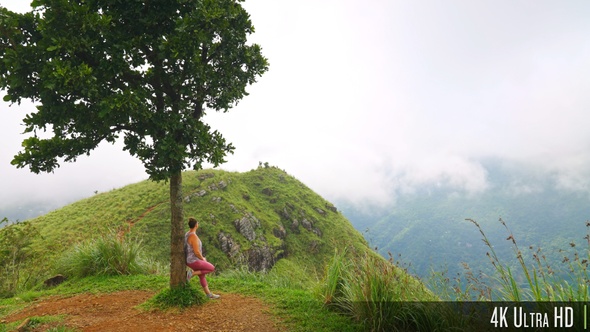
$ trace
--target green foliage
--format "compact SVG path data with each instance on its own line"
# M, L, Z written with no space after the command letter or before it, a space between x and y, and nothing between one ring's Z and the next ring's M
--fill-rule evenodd
M116 234L112 233L92 240L81 243L75 246L60 259L57 264L57 270L65 275L69 277L79 278L96 275L125 275L146 273L151 270L158 270L158 268L152 268L155 263L147 261L143 253L143 249L140 242L127 239L119 239Z
M243 284L245 288L251 286L249 285L263 282L271 287L290 289L310 289L315 287L318 281L312 277L313 273L308 272L304 267L299 266L293 261L286 259L282 259L269 271L252 271L245 266L241 266L233 269L226 270L221 273L221 277L235 280L239 280L239 284Z
M529 246L531 260L527 260L524 251L519 247L515 237L504 220L500 219L501 223L509 233L507 240L511 242L518 269L520 273L517 275L511 265L501 260L496 253L493 246L479 224L475 220L467 219L476 226L483 238L484 242L489 249L487 256L496 273L493 279L495 285L499 286L496 291L479 292L489 294L488 300L517 301L580 301L587 302L590 298L590 277L588 273L588 268L590 257L590 252L587 247L580 255L576 250L573 254L571 260L565 250L561 250L564 254L562 264L566 264L561 268L550 264L541 249ZM590 232L585 237L590 248ZM569 244L573 248L577 245L573 242ZM590 229L590 221L585 224Z
M286 331L336 331L340 332L355 331L363 331L362 325L348 317L328 309L314 292L320 282L316 281L303 285L297 284L298 276L291 276L291 282L286 281L290 276L273 274L273 270L268 273L253 272L245 269L237 269L235 270L228 270L209 280L210 287L226 292L236 292L261 298L267 303L271 305L271 312L279 318L282 323L286 325ZM296 284L291 284L294 278Z
M205 162L218 166L234 148L221 134L202 121L206 108L216 111L227 111L246 95L246 87L268 70L267 58L263 58L259 44L247 45L247 38L254 30L248 14L237 0L200 1L196 0L174 0L151 2L114 2L106 0L73 2L58 0L34 0L32 13L19 14L0 8L0 54L3 60L0 66L0 89L8 91L5 100L13 103L28 99L38 103L37 110L24 118L25 132L32 134L22 142L23 149L11 162L19 168L28 166L35 173L55 171L61 161L75 161L78 156L88 154L103 141L114 143L122 136L125 150L141 161L152 180L170 180L171 222L171 285L178 285L182 279L182 225L181 170L190 169L200 170ZM36 133L49 130L54 135L46 139Z
M324 302L328 306L344 313L363 325L365 330L378 331L401 330L432 330L452 327L458 320L442 306L422 305L421 302L439 301L437 297L424 287L422 283L388 261L370 252L360 254L353 251L336 252L332 260L327 266L326 273L320 292Z
M37 232L34 226L29 222L25 222L9 224L5 217L0 223L0 298L13 296L16 292L25 288L38 281L28 273L27 266L27 262L34 258L35 253L31 249L31 244ZM2 227L3 224L8 226Z
M102 140L113 142L123 133L125 149L141 160L152 179L163 180L184 168L200 169L204 161L216 165L221 164L226 153L233 151L233 146L201 120L205 107L218 111L227 111L246 95L246 86L255 82L268 68L267 60L262 56L260 46L247 43L247 38L254 30L248 14L237 1L162 1L147 4L137 3L115 4L109 1L80 2L76 3L54 0L39 0L32 3L36 11L20 14L2 8L0 50L3 60L0 70L0 88L7 90L6 101L17 102L27 98L39 102L38 111L25 117L26 132L34 134L23 142L24 149L12 162L19 167L29 166L33 172L49 172L59 166L58 158L73 162L79 155L90 153ZM49 125L54 134L53 138L39 138L37 130L46 130Z
M146 308L155 307L163 310L176 307L183 308L189 307L195 305L201 305L208 301L207 296L193 285L189 283L186 283L173 288L166 288L151 299L143 306Z
M347 259L347 253L346 248L341 251L335 251L334 256L327 267L325 277L320 291L325 304L329 305L334 303L334 302L344 298L343 289L345 287L345 283L344 273L351 268L352 265L349 259Z

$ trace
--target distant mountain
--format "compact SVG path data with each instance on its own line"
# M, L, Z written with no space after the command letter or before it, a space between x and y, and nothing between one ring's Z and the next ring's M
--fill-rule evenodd
M560 265L574 245L588 249L588 242L584 237L588 232L585 222L590 218L590 197L585 193L558 189L555 180L549 177L495 161L488 161L485 166L488 173L489 189L479 194L471 194L451 188L427 187L417 188L413 194L398 195L394 206L367 214L363 213L363 208L336 202L356 228L364 232L371 245L376 246L381 254L387 257L389 252L395 256L400 255L403 261L410 265L410 271L423 278L429 277L431 269L438 271L448 270L448 275L452 277L464 271L463 261L474 271L492 272L492 267L486 255L489 250L477 228L465 219L470 217L479 223L502 260L518 269L512 242L507 240L510 234L498 220L502 218L512 232L525 259L530 259L534 250L540 247L553 265Z
M17 206L6 207L0 208L0 219L7 218L10 222L22 221L34 218L47 213L52 210L60 207L59 203L53 203L37 201L38 202L23 202L21 205Z

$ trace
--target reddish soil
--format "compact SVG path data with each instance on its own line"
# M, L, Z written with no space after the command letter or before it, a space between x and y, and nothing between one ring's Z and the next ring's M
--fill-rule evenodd
M125 291L116 293L95 295L85 294L66 298L54 297L36 302L19 312L5 317L2 322L10 323L35 316L54 315L65 315L65 319L61 322L36 327L35 331L43 331L53 326L65 326L81 331L123 331L127 332L138 331L279 331L279 323L269 312L269 308L258 299L234 294L221 294L221 299L208 301L206 304L182 310L161 311L157 310L147 311L134 308L153 296L154 292L142 291Z

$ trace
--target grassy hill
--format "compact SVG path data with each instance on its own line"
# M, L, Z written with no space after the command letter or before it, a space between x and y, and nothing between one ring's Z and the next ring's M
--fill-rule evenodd
M183 173L184 217L192 216L200 221L199 235L203 242L205 256L217 266L217 273L210 276L210 285L217 291L258 297L273 306L276 313L293 330L375 330L379 326L403 326L415 324L413 314L401 319L394 314L385 314L380 307L366 308L357 304L402 301L432 301L438 299L423 284L373 251L363 237L335 207L296 179L277 167L261 166L251 171L240 173L215 170ZM0 301L0 315L14 313L31 301L50 295L71 295L89 292L109 292L125 290L160 290L166 287L169 257L170 213L167 184L144 181L84 199L42 216L0 229L0 261L4 265L1 271L6 285L13 281L12 292L5 292L10 298ZM44 280L58 273L69 275L60 262L82 245L106 238L119 238L132 243L141 242L143 258L150 260L154 270L138 272L139 276L105 276L92 274L88 277L73 276L58 287L48 288L43 285ZM16 326L16 321L6 325L0 324L0 330Z
M321 274L323 267L332 256L335 248L353 247L360 253L368 251L367 243L362 236L334 206L316 194L298 180L276 167L261 167L245 173L237 173L218 170L207 170L184 173L183 187L185 217L193 216L200 221L199 235L203 241L205 254L220 270L245 264L256 270L269 269L275 265L281 268L295 269ZM110 232L139 239L149 251L151 258L167 266L169 260L170 208L167 184L145 181L95 195L31 220L30 224L38 231L32 239L30 256L48 262L60 257L64 251L75 244Z

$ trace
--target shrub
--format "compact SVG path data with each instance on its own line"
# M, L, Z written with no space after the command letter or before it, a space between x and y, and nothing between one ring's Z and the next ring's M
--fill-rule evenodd
M29 222L19 222L12 224L9 223L8 219L4 218L0 222L0 297L10 297L20 290L26 288L35 282L30 272L27 274L25 261L33 255L30 249L31 240L36 232L35 227ZM7 225L2 229L3 223Z
M154 263L149 261L142 256L142 249L141 242L122 238L118 238L115 234L111 234L78 244L71 250L65 253L58 261L57 266L57 270L61 273L69 277L79 278L88 276L99 275L121 275L140 274L160 269L154 267Z
M146 305L162 309L166 309L176 307L184 308L195 305L200 305L204 303L208 300L204 292L200 291L196 287L189 283L185 283L177 287L165 289L156 295L146 303Z
M452 321L449 312L443 312L446 307L429 305L429 301L437 301L436 297L425 288L423 284L403 270L390 262L375 254L352 255L353 253L348 254L344 251L334 255L333 259L327 266L323 287L321 292L325 303L364 324L365 329L373 331L406 330L429 330L445 328L457 324L456 320Z
M346 257L346 249L340 252L335 251L333 258L327 267L325 277L320 292L326 305L330 305L332 304L337 305L337 301L343 298L343 294L342 292L344 285L343 273L349 269L351 265Z

